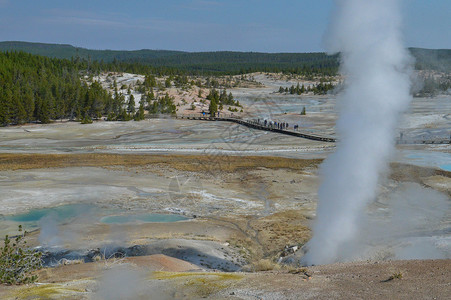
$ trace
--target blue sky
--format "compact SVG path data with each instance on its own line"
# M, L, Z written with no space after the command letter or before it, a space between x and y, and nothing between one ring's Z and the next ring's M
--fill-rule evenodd
M163 49L193 51L227 50L273 52L307 52L324 51L322 40L333 5L333 0L156 0L139 1L135 0L80 0L76 1L62 0L0 0L0 41L12 40L68 44L93 49ZM451 48L451 0L404 0L404 33L406 46L430 48Z

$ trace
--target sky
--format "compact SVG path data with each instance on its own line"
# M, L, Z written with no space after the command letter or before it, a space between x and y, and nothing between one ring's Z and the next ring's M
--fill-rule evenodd
M323 39L334 4L333 0L163 0L76 0L0 0L0 41L23 41L65 44L92 49L134 50L143 49L156 49L194 51L216 51L221 50L271 52L316 52L325 50ZM451 0L404 0L403 5L405 46L412 47L451 49Z

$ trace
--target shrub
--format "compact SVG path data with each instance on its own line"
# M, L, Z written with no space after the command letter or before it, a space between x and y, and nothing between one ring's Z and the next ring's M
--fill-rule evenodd
M403 277L403 273L399 271L400 272L396 272L392 274L389 278L389 280L400 279L404 278Z
M88 116L86 116L81 120L81 124L91 124L93 123L92 119Z
M29 249L25 249L26 242L24 238L26 231L22 233L22 227L20 224L19 229L20 234L12 240L6 234L4 241L4 245L0 253L0 283L7 284L22 284L34 282L37 280L37 275L33 275L32 272L41 268L42 264L41 257L42 253Z
M261 259L252 264L253 270L257 272L260 271L278 270L280 267L280 265L279 265L272 260L270 259Z

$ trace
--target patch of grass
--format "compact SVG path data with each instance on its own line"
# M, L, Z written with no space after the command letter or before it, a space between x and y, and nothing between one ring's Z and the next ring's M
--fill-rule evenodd
M278 270L280 269L280 265L275 262L271 259L268 259L264 258L266 259L261 259L251 264L251 270L256 272L263 271Z
M403 274L400 270L399 272L396 272L391 275L390 276L389 278L383 281L384 282L392 281L393 280L397 279L401 279L403 278Z
M39 285L34 285L24 288L18 290L14 292L14 299L44 299L61 298L69 292L74 293L72 292L81 293L85 291L80 289L75 289L63 287L57 284L41 284Z
M396 279L402 279L403 277L403 273L401 272L397 272L395 273L394 273L389 277L391 280Z
M151 279L164 280L184 280L183 285L188 288L191 288L196 295L200 297L207 297L221 290L231 286L234 281L241 280L244 276L240 274L233 273L191 272L185 272L181 273L177 272L164 272L160 271L158 272L154 272Z
M205 171L205 166L211 165L211 157L198 155L155 155L117 154L103 154L99 153L89 154L19 154L5 153L0 155L0 170L36 169L41 168L72 167L79 167L83 166L96 167L121 166L134 167L142 167L148 165L166 165L175 169L183 171ZM239 169L259 168L263 167L272 169L277 168L284 168L298 170L306 168L318 166L322 161L321 159L295 159L276 157L269 157L251 156L247 157L233 156L224 157L224 162L215 167L217 171L226 172L234 172Z

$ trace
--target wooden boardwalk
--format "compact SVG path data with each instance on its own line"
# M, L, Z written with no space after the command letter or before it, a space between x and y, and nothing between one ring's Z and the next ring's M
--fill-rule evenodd
M291 130L284 129L280 129L269 126L264 126L263 124L253 121L249 120L245 120L231 116L227 117L215 117L207 115L197 114L190 115L177 115L176 118L181 119L199 120L208 121L223 121L232 122L251 128L279 133L303 138L313 140L327 142L336 142L336 139L331 137L321 136L303 132Z
M232 115L219 117L214 117L207 114L191 114L187 115L179 115L167 116L170 117L174 117L178 119L188 119L192 120L213 121L224 121L236 123L251 128L283 134L313 140L333 143L337 141L336 138L308 133L295 130L280 129L269 126L265 126L262 124L255 121L249 120L245 120ZM400 145L403 144L417 145L418 144L436 144L438 145L451 144L451 135L450 138L438 137L433 137L429 139L426 138L418 140L396 138L396 144ZM161 118L161 115L147 115L146 118Z

